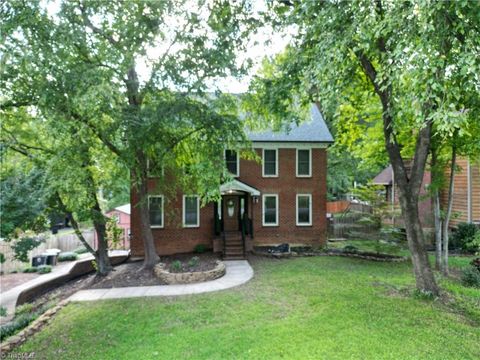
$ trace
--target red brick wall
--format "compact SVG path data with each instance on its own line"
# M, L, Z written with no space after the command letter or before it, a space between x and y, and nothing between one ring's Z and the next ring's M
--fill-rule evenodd
M278 244L286 242L292 243L325 244L327 223L326 218L326 178L327 162L325 149L312 149L312 178L296 178L296 149L279 149L278 178L263 178L261 164L251 161L241 160L239 180L260 190L261 194L278 194L279 208L279 227L262 227L262 199L253 205L254 239L254 244ZM296 194L312 193L312 227L296 226ZM261 150L257 148L257 153L261 157Z
M279 244L284 242L321 245L326 243L326 193L327 189L326 182L327 158L325 149L312 149L312 178L296 178L296 149L289 149L283 148L278 150L278 168L279 176L275 178L263 178L261 164L254 161L241 159L239 180L260 190L262 194L278 193L279 201L279 226L273 227L262 227L262 197L255 204L250 198L249 205L249 214L254 224L254 239L247 244L248 249L253 245L266 244ZM176 198L169 202L165 198L164 213L165 225L163 229L152 229L158 253L162 255L192 251L196 244L204 244L213 249L214 227L214 221L213 217L214 205L210 204L200 210L200 228L182 228L182 197L179 193ZM307 193L312 194L312 226L296 226L296 193L300 194ZM143 255L143 245L140 235L138 209L133 206L137 201L137 196L133 188L131 192L132 215L131 220L132 237L131 248L133 256ZM156 181L152 179L149 184L149 189L154 190ZM257 153L261 156L261 149L256 149Z

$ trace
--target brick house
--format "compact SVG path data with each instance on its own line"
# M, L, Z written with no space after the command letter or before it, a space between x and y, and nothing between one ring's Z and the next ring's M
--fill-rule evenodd
M268 131L248 133L252 146L262 161L241 159L235 151L225 149L225 165L229 172L234 176L234 180L220 186L221 201L201 207L198 196L179 194L174 199L168 199L162 195L149 195L150 218L156 249L160 255L190 252L198 245L202 244L216 252L222 252L226 258L241 258L255 246L286 243L319 246L326 243L327 221L326 217L327 167L327 147L332 143L333 139L321 114L316 105L312 105L309 120L291 128L289 132L278 132ZM140 256L144 255L143 244L140 234L139 210L132 206L131 223L132 236L131 243L132 256ZM137 203L139 197L133 187L131 193L131 204ZM152 178L149 182L148 190L154 192L156 179Z

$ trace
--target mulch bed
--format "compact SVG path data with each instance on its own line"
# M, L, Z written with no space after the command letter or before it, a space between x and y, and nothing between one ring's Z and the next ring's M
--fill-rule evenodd
M174 261L179 261L182 265L181 271L175 271L178 272L202 272L212 270L217 266L216 261L219 260L219 256L213 253L193 254L180 254L169 256L162 256L160 261L166 265L166 269L170 269L171 266ZM199 260L197 266L190 266L189 263L193 257L197 257Z
M87 287L91 289L112 288L140 286L146 286L165 285L166 283L161 280L151 271L142 270L143 263L141 260L136 262L129 262L116 266L112 272L107 277L94 277L93 282ZM173 262L177 260L181 262L182 266L182 272L203 271L207 271L215 268L216 262L219 258L216 254L211 253L195 254L181 254L169 256L162 256L160 262L165 263L168 270ZM199 257L198 265L194 267L188 266L188 263L193 257Z

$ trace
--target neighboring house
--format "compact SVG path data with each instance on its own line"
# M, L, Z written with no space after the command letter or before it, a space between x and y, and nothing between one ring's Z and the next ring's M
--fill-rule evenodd
M459 169L455 174L454 179L454 187L452 207L452 218L450 221L450 226L455 226L461 222L471 222L480 224L480 160L474 161L462 158L456 160L456 164ZM446 189L441 192L441 203L443 208L445 208L448 200L448 190ZM448 179L450 171L446 170L445 175Z
M457 160L457 165L459 169L455 174L454 179L454 187L452 209L452 217L450 221L450 226L454 227L461 222L471 222L480 223L480 163L461 158ZM433 228L433 213L432 200L428 193L427 189L431 182L431 175L429 171L425 171L420 195L419 208L420 219L424 228ZM381 172L373 179L372 183L376 185L381 185L385 187L385 192L386 200L393 205L398 206L398 194L397 187L394 181L393 171L391 165ZM440 201L442 210L447 208L447 197L448 189L445 189L441 192ZM401 218L396 218L395 224L401 226L403 223ZM445 170L445 175L448 180L449 170Z
M283 243L298 244L322 245L326 243L326 201L327 147L332 143L333 139L317 106L312 104L310 120L292 127L288 133L267 131L248 134L257 155L262 159L261 163L251 160L240 159L237 152L226 149L225 154L225 165L229 172L234 175L234 180L224 184L219 189L222 196L221 201L201 207L199 198L194 195L178 194L174 199L168 199L163 195L154 193L156 179L150 179L149 188L152 193L149 197L150 219L157 252L162 255L190 252L198 245L202 244L216 252L223 252L226 258L241 258L256 245L275 245ZM132 210L132 234L131 245L132 255L140 256L144 254L143 242L140 233L139 210L135 206ZM131 204L137 203L138 197L135 188L131 189Z
M105 216L112 218L116 220L117 227L122 230L122 234L121 238L120 243L116 245L116 249L130 249L130 225L131 221L130 217L131 213L131 209L130 204L124 204L113 209L105 213ZM97 248L97 235L95 232L95 248Z

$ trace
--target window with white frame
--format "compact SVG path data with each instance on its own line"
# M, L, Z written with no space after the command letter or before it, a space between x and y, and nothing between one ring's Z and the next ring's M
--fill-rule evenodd
M262 222L263 226L278 226L278 194L264 194L263 197L263 215Z
M296 226L308 226L312 225L312 198L311 194L297 194L296 205Z
M296 169L297 173L297 177L310 177L311 175L311 149L297 149L297 165Z
M152 228L164 228L164 197L161 195L149 195L148 200L148 207L149 211L150 223Z
M239 161L238 152L234 150L225 150L225 158L227 170L234 176L239 176Z
M147 173L148 177L152 178L161 177L164 175L164 169L162 165L160 165L154 161L149 159L147 159Z
M278 156L277 149L263 149L263 176L266 177L274 177L278 176Z
M183 223L184 227L199 227L199 214L200 210L199 201L199 196L189 196L183 195Z

